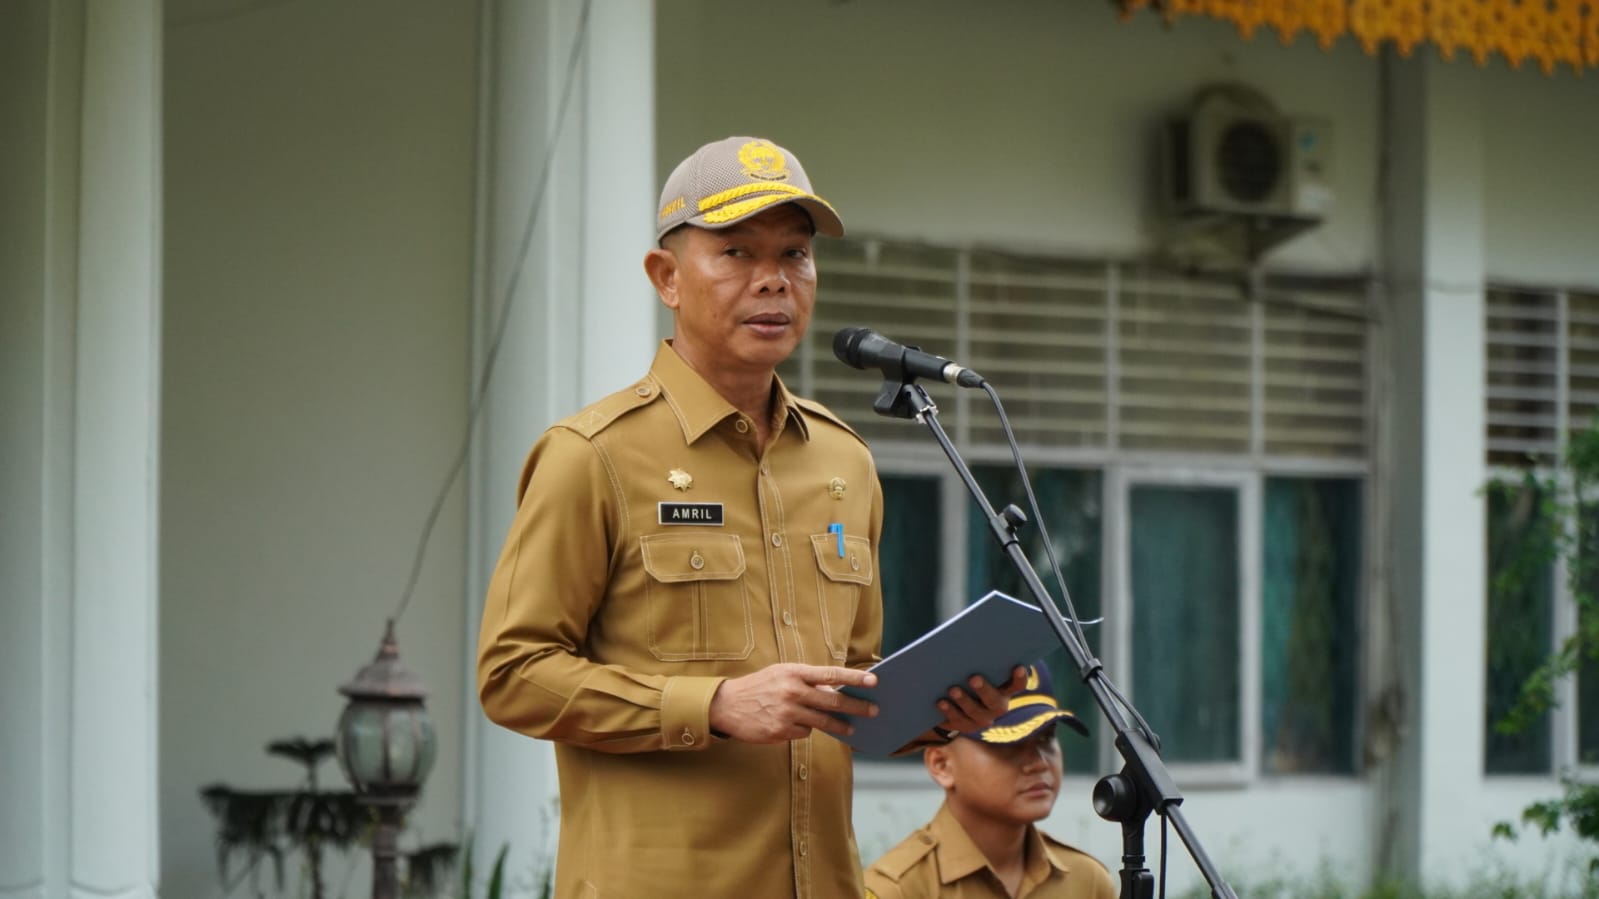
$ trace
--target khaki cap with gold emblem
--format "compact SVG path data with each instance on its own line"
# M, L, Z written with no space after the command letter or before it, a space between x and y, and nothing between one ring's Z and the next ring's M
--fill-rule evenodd
M807 211L818 233L840 238L845 230L833 206L815 194L800 161L785 149L766 139L736 135L703 146L675 167L663 188L658 209L658 239L673 229L686 224L713 230L724 228L783 203L794 203Z

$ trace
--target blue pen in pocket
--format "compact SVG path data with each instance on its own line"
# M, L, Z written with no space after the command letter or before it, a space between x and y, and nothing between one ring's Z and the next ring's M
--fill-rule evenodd
M837 539L837 551L840 558L845 557L845 545L843 529L843 524L834 522L828 526L828 532L836 535Z

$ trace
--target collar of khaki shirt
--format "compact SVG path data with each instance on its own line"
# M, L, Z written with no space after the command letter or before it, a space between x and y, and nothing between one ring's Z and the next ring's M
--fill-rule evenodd
M691 445L723 420L738 414L738 410L682 359L672 347L670 340L663 340L650 369L650 377L657 382L665 398L676 412L687 443ZM774 373L774 391L771 428L773 441L781 434L787 421L792 419L802 440L810 441L809 428L793 396Z
M946 885L971 875L989 866L989 862L946 805L941 806L928 828L936 840L935 850L941 882ZM1047 844L1036 827L1030 825L1027 830L1027 843L1023 882L1023 887L1029 889L1047 879L1050 867L1064 875L1070 869Z

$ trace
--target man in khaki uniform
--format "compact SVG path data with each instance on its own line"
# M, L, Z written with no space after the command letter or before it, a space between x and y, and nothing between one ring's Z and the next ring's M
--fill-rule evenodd
M738 136L702 146L670 175L659 205L659 246L645 254L645 271L675 320L646 377L549 428L531 451L521 479L518 511L489 586L479 639L478 690L487 717L521 733L555 742L562 802L555 896L618 899L693 897L859 897L864 891L851 827L851 750L828 735L849 730L837 715L871 715L876 709L836 688L874 685L882 622L878 553L883 497L866 444L826 408L791 394L774 373L806 333L816 290L811 236L843 234L835 210L814 193L798 160L767 140ZM940 704L950 730L987 725L1005 709L1005 692L979 680Z
M1061 722L1087 737L1087 727L1070 712L1059 708L1051 688L1048 668L1038 662L1028 668L1025 688L1010 697L1008 711L987 728L962 733L951 744L924 749L924 762L931 776L945 791L946 800L931 822L888 851L866 873L867 895L876 899L1116 899L1120 890L1102 863L1039 830L1034 824L1050 814L1062 779L1061 751L1054 732Z

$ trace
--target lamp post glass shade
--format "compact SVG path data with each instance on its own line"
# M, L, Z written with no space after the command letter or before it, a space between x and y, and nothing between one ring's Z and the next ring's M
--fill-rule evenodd
M400 663L391 620L376 658L349 683L338 689L350 699L339 719L336 735L336 750L342 769L354 789L369 800L408 803L416 798L432 766L436 752L436 735L423 701L426 694L417 677Z

